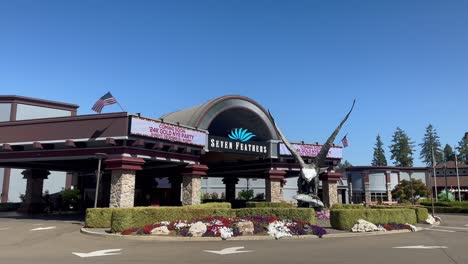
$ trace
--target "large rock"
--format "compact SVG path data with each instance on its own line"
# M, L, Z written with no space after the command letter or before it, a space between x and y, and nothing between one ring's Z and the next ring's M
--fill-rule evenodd
M426 224L435 225L439 225L441 220L440 217L437 216L433 217L433 216L429 214L427 219L425 221Z
M254 233L254 226L253 222L249 221L245 221L247 222L238 222L236 225L236 226L241 234L244 236L247 235L253 235Z
M199 221L191 225L191 226L189 229L189 233L191 233L193 237L201 237L207 230L207 226L203 223Z
M381 231L385 231L385 229L383 227L379 227L374 224L369 222L362 219L358 219L356 224L352 227L351 231L354 232L364 232Z
M157 227L151 230L151 234L156 235L169 235L170 231L168 230L167 226L159 226L161 227Z

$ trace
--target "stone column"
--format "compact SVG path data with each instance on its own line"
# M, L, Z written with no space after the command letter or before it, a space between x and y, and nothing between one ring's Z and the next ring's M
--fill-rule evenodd
M392 202L391 184L391 171L387 171L385 174L386 178L386 186L387 200L388 202Z
M47 179L50 172L46 170L33 169L29 169L22 172L24 176L23 178L27 180L25 196L24 199L26 200L23 202L18 210L18 212L31 214L38 213L42 212L42 203L43 185L44 179Z
M110 158L105 160L104 163L107 170L112 170L111 182L110 199L109 207L115 207L119 208L128 207L134 207L135 191L135 179L136 171L144 169L142 167L145 161L139 158L120 157L118 158Z
M235 200L236 196L236 184L238 183L239 179L235 177L226 177L222 180L225 185L226 201L228 201L230 202Z
M333 172L334 171L331 171L323 173L319 176L319 178L322 182L323 200L325 206L329 208L331 208L333 205L338 203L338 194L337 183L341 177L342 175L341 173Z
M365 202L366 204L370 204L371 202L371 195L370 186L369 177L369 173L368 171L364 171L361 173L363 180L365 196Z
M266 177L265 181L266 193L265 197L267 202L281 202L283 199L283 194L282 185L281 183L284 179L285 174L286 176L286 172L281 170L270 170L266 172Z
M171 193L173 200L174 198L174 204L172 205L179 206L182 204L181 201L181 192L182 176L171 176L169 177L169 181L171 184Z
M186 205L201 204L201 177L205 176L207 175L206 171L208 170L208 166L201 164L193 164L186 167L185 171L182 175L183 192L182 195L182 205Z

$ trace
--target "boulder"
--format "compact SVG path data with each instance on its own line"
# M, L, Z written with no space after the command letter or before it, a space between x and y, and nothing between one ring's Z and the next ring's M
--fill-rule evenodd
M408 225L411 229L412 232L416 232L417 231L417 227L413 225L407 223L404 225Z
M362 219L358 219L356 224L352 227L351 231L354 232L364 232L381 231L385 231L385 229L383 227L379 227L374 224L369 222Z
M207 226L203 223L199 221L191 225L189 229L189 233L191 233L193 237L201 237L207 230Z
M238 222L236 225L236 226L241 234L244 236L249 235L253 235L254 233L254 226L253 222L249 221L245 221L247 222Z
M169 235L170 231L168 230L167 226L159 226L161 227L157 227L151 230L151 234L156 235Z
M427 219L425 221L426 224L435 225L441 224L440 223L440 218L436 216L434 218L433 216L429 214Z

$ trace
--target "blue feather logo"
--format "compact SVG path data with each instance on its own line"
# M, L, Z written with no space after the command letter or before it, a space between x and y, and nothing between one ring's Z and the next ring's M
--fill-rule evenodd
M229 138L233 140L238 140L242 142L245 142L256 136L257 135L255 135L247 130L247 129L240 128L236 128L232 130L231 131L228 135Z

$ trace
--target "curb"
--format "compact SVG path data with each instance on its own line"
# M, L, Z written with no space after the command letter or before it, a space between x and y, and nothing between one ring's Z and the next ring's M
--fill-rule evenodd
M155 241L166 241L189 242L216 241L223 241L218 237L175 237L153 236L145 236L129 235L113 234L94 231L91 229L82 227L80 230L80 233L92 236L111 238L134 240ZM407 230L395 230L393 231L383 231L363 233L351 233L329 234L324 235L322 238L337 238L356 237L367 236L390 235L394 234L409 233L413 231ZM232 237L227 240L231 241L262 241L277 240L273 237L269 236L241 236L237 237ZM303 235L301 236L285 237L279 240L307 240L320 239L314 235ZM423 230L418 227L416 232Z

